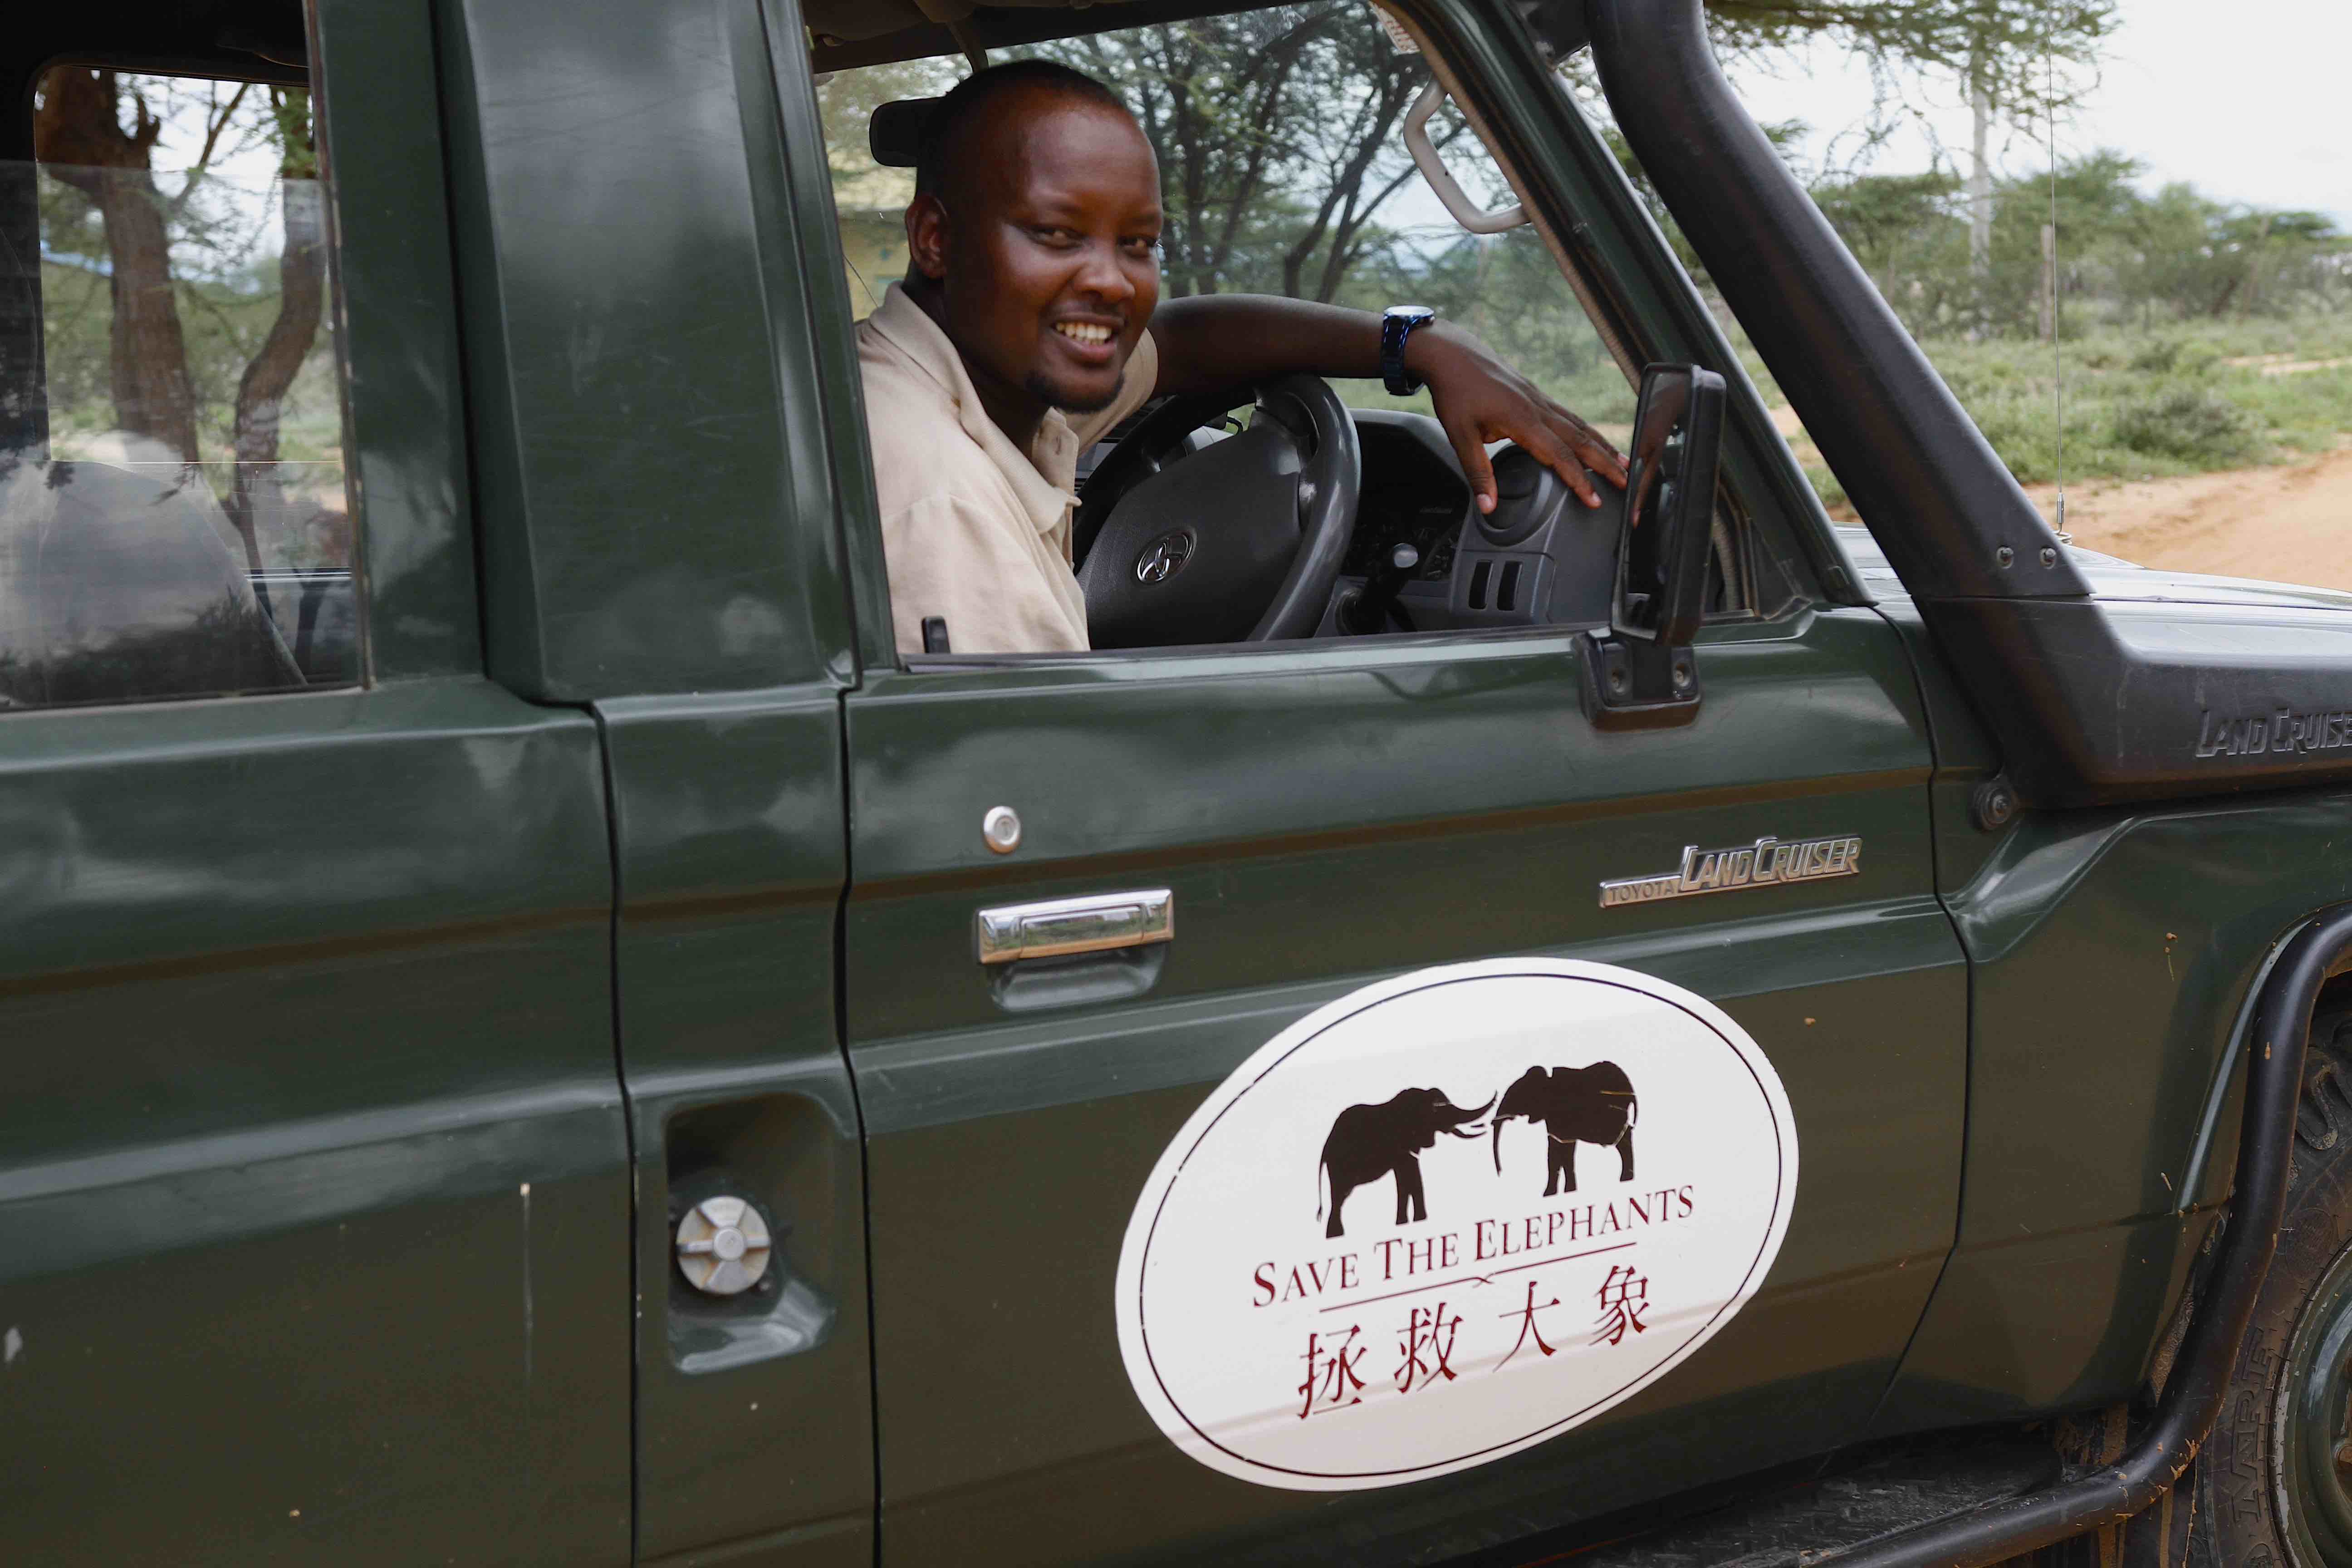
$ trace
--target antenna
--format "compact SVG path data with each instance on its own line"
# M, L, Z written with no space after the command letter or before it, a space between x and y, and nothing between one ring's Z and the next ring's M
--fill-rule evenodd
M2058 258L2058 160L2056 145L2057 97L2054 91L2054 37L2045 50L2045 77L2049 177L2049 221L2046 230L2045 262L2051 340L2053 353L2057 486L2055 533L2062 543L2072 542L2066 526L2065 454L2063 336Z

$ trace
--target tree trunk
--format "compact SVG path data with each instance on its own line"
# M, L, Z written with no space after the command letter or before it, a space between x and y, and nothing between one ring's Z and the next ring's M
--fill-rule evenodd
M1179 256L1181 265L1175 297L1216 293L1216 279L1207 272L1205 224L1209 152L1207 133L1194 102L1191 77L1196 62L1189 57L1168 72L1171 130L1179 153L1179 184L1182 194L1181 217L1178 226Z
M268 334L241 376L235 404L234 444L236 465L227 510L245 544L248 566L257 571L263 563L258 542L265 523L274 538L287 532L286 502L277 472L283 400L312 348L324 311L326 264L322 193L314 182L289 180L281 184L285 245L279 263L280 305Z
M1981 46L1971 69L1969 96L1972 115L1972 161L1967 184L1969 216L1969 268L1979 334L1982 332L1989 309L1991 279L1991 245L1994 214L1993 185L1989 152L1991 114L1991 93L1986 81Z
M1358 232L1402 179L1392 180L1368 203L1362 201L1364 183L1387 143L1388 135L1419 90L1417 81L1403 70L1393 70L1358 110L1354 132L1346 141L1349 154L1332 174L1311 224L1284 256L1284 290L1289 297L1301 298L1305 267L1328 234L1329 244L1313 298L1325 303L1332 300L1355 258L1349 253Z
M1399 72L1383 84L1374 101L1370 130L1345 167L1341 179L1344 196L1333 223L1324 267L1314 298L1320 302L1332 303L1349 269L1362 258L1360 235L1384 202L1414 170L1410 165L1366 200L1362 188L1381 151L1388 145L1390 134L1419 92L1413 79Z
M1253 102L1253 121L1258 129L1232 197L1213 255L1213 274L1221 278L1230 265L1232 254L1245 214L1255 205L1276 149L1273 131L1290 76L1307 43L1323 25L1318 21L1307 27L1296 29L1271 47L1259 62L1270 74Z
M2059 276L2056 226L2046 224L2041 227L2042 271L2040 329L2042 342L2054 342L2057 335Z
M36 153L56 177L85 192L100 209L107 243L111 300L110 390L119 428L157 439L191 465L198 458L194 399L171 273L165 205L152 175L151 154L163 125L134 98L134 128L126 133L120 125L118 87L114 72L70 69L52 73L36 127Z
M2274 215L2265 211L2261 216L2253 243L2249 248L2244 289L2240 295L2237 314L2240 320L2245 319L2256 306L2262 283L2262 263Z
M170 271L169 242L162 199L149 171L144 167L108 170L102 179L100 198L112 267L110 389L121 428L155 437L190 464L198 460L194 395L186 367L184 341Z

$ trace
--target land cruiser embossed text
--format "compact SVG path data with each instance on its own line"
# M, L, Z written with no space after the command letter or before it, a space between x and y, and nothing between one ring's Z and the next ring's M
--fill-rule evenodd
M2284 706L2267 712L2234 718L2205 712L2195 753L2198 758L2331 751L2352 744L2352 710L2324 710L2297 715Z
M1862 842L1858 837L1843 835L1790 841L1765 835L1749 846L1713 850L1686 846L1677 872L1601 881L1599 903L1605 908L1717 892L1854 875L1858 873Z

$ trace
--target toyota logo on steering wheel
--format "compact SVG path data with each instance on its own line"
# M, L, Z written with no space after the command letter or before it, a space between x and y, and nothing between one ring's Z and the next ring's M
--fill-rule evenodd
M1191 558L1196 544L1196 535L1186 528L1158 538L1139 554L1134 565L1134 576L1140 583L1150 586L1163 583L1181 571Z

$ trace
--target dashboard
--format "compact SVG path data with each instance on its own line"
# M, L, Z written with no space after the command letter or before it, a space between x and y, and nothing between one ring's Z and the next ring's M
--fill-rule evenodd
M1397 543L1413 544L1422 560L1413 580L1439 583L1449 579L1459 539L1472 513L1471 493L1440 426L1424 416L1354 410L1362 456L1362 499L1353 537L1342 566L1343 575L1369 578Z
M1351 537L1314 637L1546 626L1592 626L1609 621L1622 510L1622 494L1604 480L1594 480L1603 504L1590 509L1578 502L1564 482L1521 448L1507 442L1488 449L1498 486L1496 510L1481 515L1443 426L1430 416L1399 411L1353 409L1361 461L1360 496ZM1115 429L1081 457L1078 468L1082 498L1097 467L1134 423ZM1195 429L1181 444L1195 455L1228 437L1234 426ZM1412 545L1415 563L1401 572L1392 562L1399 545Z
M1493 513L1480 515L1441 424L1428 416L1380 410L1354 410L1362 461L1361 497L1354 533L1318 637L1370 630L1421 631L1518 626L1604 624L1610 616L1622 496L1604 481L1595 481L1604 504L1594 510L1580 504L1559 479L1515 445L1492 448L1499 501ZM1384 626L1373 626L1349 607L1375 581L1398 544L1412 544L1420 562L1397 591Z

